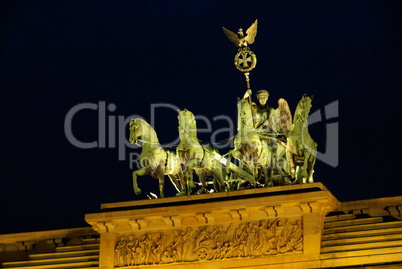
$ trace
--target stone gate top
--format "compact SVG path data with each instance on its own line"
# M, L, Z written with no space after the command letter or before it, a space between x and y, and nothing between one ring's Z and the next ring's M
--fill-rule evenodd
M85 220L97 231L101 234L100 268L111 268L133 266L151 266L155 264L162 264L166 267L198 263L202 268L204 262L208 263L208 268L219 268L232 267L238 263L238 258L242 258L245 264L251 267L286 258L296 261L319 260L321 235L325 215L329 212L339 209L340 202L320 183L283 186L190 196L173 197L160 199L102 204L100 213L86 214Z

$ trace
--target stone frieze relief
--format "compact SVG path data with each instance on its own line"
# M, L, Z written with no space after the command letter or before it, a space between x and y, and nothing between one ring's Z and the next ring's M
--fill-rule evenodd
M127 235L121 235L115 247L115 266L118 267L142 265L163 264L178 262L191 262L196 261L254 257L290 253L300 253L303 249L303 231L300 219L295 219L279 218L281 219L263 220L255 222L233 223L226 225L216 225L193 227L168 231Z

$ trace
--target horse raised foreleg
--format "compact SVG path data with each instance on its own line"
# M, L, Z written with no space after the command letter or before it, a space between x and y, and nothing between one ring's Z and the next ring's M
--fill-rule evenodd
M145 175L147 170L145 169L147 168L142 168L140 169L139 169L133 172L133 185L134 191L136 195L140 195L141 194L141 190L138 186L137 181L137 176L141 176Z

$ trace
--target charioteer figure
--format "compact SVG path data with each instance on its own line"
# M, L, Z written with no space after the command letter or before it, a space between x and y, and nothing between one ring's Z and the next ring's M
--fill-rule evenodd
M268 159L268 169L264 170L269 174L265 176L269 179L264 182L268 183L269 181L269 185L272 185L272 177L276 168L277 159L276 155L277 145L276 143L277 139L277 133L275 129L274 122L276 122L275 118L276 114L276 110L267 104L269 96L269 92L262 89L257 92L256 96L258 100L258 104L251 102L250 108L251 110L251 119L247 119L252 125L257 132L260 140L263 144L264 142L267 149ZM252 93L251 89L248 89L243 96L243 100L251 99L251 95Z
M269 96L269 92L265 90L259 90L256 94L259 104L252 102L251 106L253 117L253 123L254 127L257 131L261 133L270 134L274 132L271 128L269 121L274 115L275 110L267 104ZM244 95L243 99L247 99L253 93L249 88Z

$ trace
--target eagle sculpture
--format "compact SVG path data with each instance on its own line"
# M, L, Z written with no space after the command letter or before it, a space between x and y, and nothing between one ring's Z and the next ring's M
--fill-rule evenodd
M257 19L247 30L246 32L247 36L244 36L242 28L239 29L238 34L235 33L223 27L223 30L229 39L230 40L235 43L237 47L247 47L248 45L253 43L257 32Z

